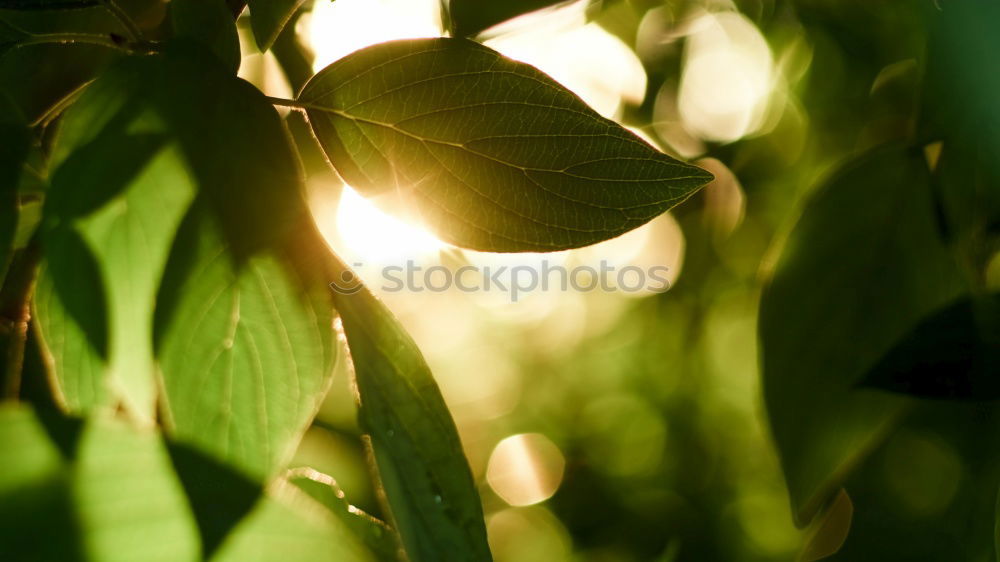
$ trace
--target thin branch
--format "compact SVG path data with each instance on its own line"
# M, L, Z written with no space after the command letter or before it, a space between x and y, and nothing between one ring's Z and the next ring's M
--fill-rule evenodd
M17 41L13 48L23 47L27 45L46 44L79 44L96 45L128 53L134 52L128 45L115 41L109 36L97 34L79 33L48 33L28 36Z
M101 3L123 27L128 35L130 40L134 42L138 42L144 40L144 35L142 31L132 18L117 4L116 0L101 0Z
M267 96L265 97L271 104L286 107L288 107L300 110L304 110L314 107L309 104L290 99Z

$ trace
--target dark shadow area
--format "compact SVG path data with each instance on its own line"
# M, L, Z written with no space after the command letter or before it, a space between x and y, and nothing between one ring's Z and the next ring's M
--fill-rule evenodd
M188 445L167 442L167 447L176 472L183 486L196 520L202 540L203 549L202 556L206 559L211 557L238 523L250 512L264 491L261 486Z

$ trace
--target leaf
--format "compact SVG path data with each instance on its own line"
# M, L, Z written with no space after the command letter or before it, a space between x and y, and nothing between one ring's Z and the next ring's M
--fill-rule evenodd
M490 560L481 504L455 425L427 365L415 344L384 305L359 284L351 294L335 291L335 302L351 354L359 403L359 423L368 436L394 528L398 531L407 556L414 561L459 560ZM355 278L342 263L337 262L333 276L340 279Z
M502 2L498 2L491 0L443 0L443 5L446 1L452 35L456 37L471 37L488 28L517 16L546 7L561 4L570 3L566 0L509 0Z
M98 404L105 387L137 421L152 425L155 401L151 331L152 304L174 232L196 189L179 149L165 146L166 134L162 121L139 102L144 102L136 87L115 89L121 82L112 78L86 92L64 119L64 132L54 147L56 167L46 205L45 272L58 272L54 279L41 282L44 288L51 284L55 291L43 291L39 333L48 364L62 384L62 398L69 411L81 411ZM80 330L90 343L107 341L107 351L97 344L90 350L83 342L61 339L57 334L74 336ZM83 264L86 282L75 286L71 281L81 260L94 262ZM83 359L82 365L63 364L66 351L76 348L82 353L71 360ZM95 123L94 115L111 108L115 117L104 123ZM94 358L93 350L108 360L105 372ZM80 375L99 379L79 380Z
M0 550L6 559L164 560L169 562L198 559L198 547L196 531L179 484L171 471L163 443L155 433L139 432L121 422L105 419L90 419L73 450L63 450L48 432L52 431L27 407L8 404L0 407L0 460L5 468L0 477L0 518L5 523L0 529Z
M281 31L291 18L297 9L303 4L305 0L248 0L251 19L251 26L258 46L261 52L267 51L276 40Z
M344 494L331 477L308 468L290 470L286 475L287 480L324 506L356 537L360 538L378 560L398 560L397 548L392 530L383 522L356 508L348 503Z
M137 419L151 420L155 390L153 352L165 352L157 357L170 429L211 456L234 465L258 481L275 471L309 420L330 376L332 357L331 300L324 280L304 270L310 257L300 251L326 253L326 249L287 233L311 222L305 210L298 167L279 115L256 89L231 75L200 46L177 43L166 54L125 59L94 83L66 115L53 154L53 196L46 208L49 233L71 232L88 252L49 252L47 265L55 272L60 260L70 265L49 284L40 283L39 326L49 365L71 412L110 402L101 393L124 394ZM206 374L224 372L209 354L231 339L240 345L226 349L222 359L237 358L227 372L238 380L239 407L220 399L178 403L173 400L193 380L221 392L227 379L205 380ZM218 291L240 302L222 301L211 313L241 311L240 323L199 324L202 304L176 292L181 285L196 291ZM193 357L173 355L185 331L201 338ZM225 434L231 422L252 433L253 448L234 449L230 438L244 438L240 433ZM173 244L180 220L186 213L193 217L188 239ZM110 385L103 381L102 356L109 356ZM73 287L77 275L65 272L82 264L82 284ZM199 260L212 265L204 272L186 268ZM166 347L153 348L154 337L165 336ZM191 199L198 199L197 213L187 213ZM155 332L152 311L155 302L158 316ZM169 251L172 269L163 273ZM272 307L286 307L279 318ZM70 285L60 292L59 281ZM292 242L300 248L286 252ZM70 374L66 366L80 365Z
M813 562L833 555L841 548L846 540L850 530L853 513L853 505L848 495L844 489L840 489L832 503L816 521L808 533L805 545L799 555L798 560L802 562Z
M210 559L214 562L271 562L275 560L306 560L320 562L363 562L375 560L358 540L322 507L295 487L279 479L254 510L230 535L217 555Z
M76 43L72 44L38 44L7 48L0 46L0 97L6 97L17 107L30 124L50 117L64 102L97 76L111 62L121 55L120 51L103 46ZM79 10L43 11L30 10L5 12L0 19L5 20L0 26L0 43L34 34L75 32L105 35L121 32L120 24L102 7Z
M856 386L863 376L889 350L892 344L915 326L924 315L955 298L963 289L955 264L938 238L929 186L929 176L921 155L889 147L859 158L841 169L822 186L805 208L784 249L773 276L762 294L759 325L765 402L798 524L807 524L861 459L890 431L909 403L906 399Z
M992 400L1000 398L1000 380L996 377L1000 369L1000 325L996 325L1000 317L1000 295L991 295L979 299L965 298L931 314L895 345L866 376L862 385L925 398L976 400Z
M442 239L457 245L485 251L552 251L587 245L616 236L641 225L680 202L712 178L708 172L666 156L614 122L599 116L576 96L533 67L506 58L469 40L440 38L388 42L362 49L328 66L307 83L299 98L325 151L344 180L368 196L391 192L404 199Z
M234 18L224 0L171 0L169 7L175 36L202 43L212 51L226 67L234 73L238 70L241 60L238 32Z
M335 335L332 329L332 305L323 275L309 264L327 251L322 242L311 236L309 215L302 215L303 235L286 245L239 260L206 205L196 204L180 228L157 301L156 343L162 377L163 407L170 435L232 465L254 480L266 481L287 463L327 389L333 372Z

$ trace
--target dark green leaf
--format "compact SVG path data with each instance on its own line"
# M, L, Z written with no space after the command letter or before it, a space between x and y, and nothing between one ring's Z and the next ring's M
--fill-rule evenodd
M335 292L335 300L350 350L359 400L359 423L368 435L394 527L398 532L409 559L416 562L446 560L490 560L481 503L453 421L427 365L413 341L384 305L361 285L352 293ZM353 275L343 264L338 264L335 278L351 279Z
M447 3L447 7L452 33L456 37L471 37L488 28L514 17L546 7L569 2L565 0L509 0L505 1L487 0L443 0L442 4Z
M581 100L534 67L511 60L469 40L440 38L387 42L358 51L325 68L306 85L300 97L319 141L343 179L366 194L394 193L408 203L439 236L456 245L486 251L554 251L591 244L635 229L683 200L711 179L710 173L668 157L617 124L598 115Z
M763 381L766 404L798 523L805 525L832 496L853 467L890 430L908 403L907 399L856 386L861 378L885 353L927 313L955 298L963 290L956 266L939 239L931 201L929 175L922 156L893 148L880 150L850 163L831 177L808 204L786 244L771 281L762 295L760 317Z
M248 0L251 18L251 26L258 46L261 51L267 51L277 38L281 31L304 0Z
M175 36L202 43L211 50L228 69L235 73L240 65L241 57L238 33L235 20L224 0L172 0L170 4L171 18Z
M926 398L980 400L1000 399L1000 323L1000 295L992 295L980 299L966 298L933 313L895 345L863 380L863 385Z

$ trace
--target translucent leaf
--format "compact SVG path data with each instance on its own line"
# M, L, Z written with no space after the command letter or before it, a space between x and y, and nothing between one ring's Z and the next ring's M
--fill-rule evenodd
M362 49L328 66L306 84L299 99L324 150L344 180L368 196L391 191L406 202L440 237L459 246L488 251L553 251L586 245L614 237L643 224L688 197L712 178L707 172L663 154L616 123L600 116L573 94L534 67L514 61L470 40L441 38L389 42Z
M287 245L239 259L231 250L211 212L198 204L184 221L174 245L157 304L156 340L164 395L165 422L171 435L233 465L250 477L264 482L289 460L299 439L317 410L331 378L335 351L331 299L321 271L307 265L327 250L321 241L304 236ZM301 218L306 233L311 233L308 215Z
M155 433L138 431L119 421L97 418L67 433L73 424L67 420L42 422L28 407L7 405L0 408L0 462L5 468L0 477L0 532L5 558L18 559L162 560L181 561L198 559L197 531L162 441ZM63 435L52 435L51 431L62 431Z

